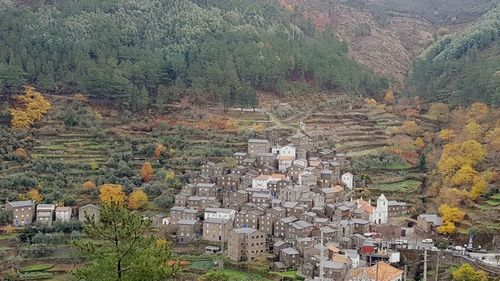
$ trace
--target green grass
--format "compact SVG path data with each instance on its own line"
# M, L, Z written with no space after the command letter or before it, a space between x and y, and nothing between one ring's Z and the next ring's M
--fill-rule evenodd
M487 204L494 207L499 206L500 206L500 201L497 201L490 200L486 201Z
M498 201L496 200L500 201L500 193L496 193L498 194L495 194L491 196L490 195L490 199L492 199L496 201Z
M260 275L252 273L248 273L227 269L226 269L219 270L228 275L230 281L272 281Z
M0 236L0 240L5 240L15 238L17 237L17 234L11 233L13 234L1 234Z
M420 181L412 180L404 180L406 181L391 183L377 184L370 187L370 189L377 189L385 191L409 191L417 189L420 185L421 183Z
M25 266L20 269L20 271L24 273L27 272L32 272L45 271L53 267L55 265L49 264L39 264L35 265L31 265Z
M289 278L293 280L303 280L302 278L297 275L297 271L286 271L284 272L270 272L270 273L280 277L284 277Z

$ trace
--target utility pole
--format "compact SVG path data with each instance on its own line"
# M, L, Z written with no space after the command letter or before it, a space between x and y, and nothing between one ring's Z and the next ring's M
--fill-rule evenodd
M435 281L438 281L439 269L439 261L440 257L439 252L436 256L436 266L435 277Z
M404 268L404 272L403 281L407 281L407 266L405 263Z
M323 227L321 227L320 230L320 235L321 239L320 241L321 245L321 249L320 258L321 259L320 264L320 281L324 281L324 253L323 236Z
M427 281L427 249L424 249L424 262L423 277L423 281Z
M377 261L376 266L376 281L379 281L379 261Z

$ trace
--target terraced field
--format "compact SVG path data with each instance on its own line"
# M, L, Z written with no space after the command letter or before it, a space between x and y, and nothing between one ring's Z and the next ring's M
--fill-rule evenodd
M325 110L321 112L312 114L305 119L306 129L307 133L312 136L316 136L318 143L323 144L333 144L338 152L345 153L350 156L358 156L380 152L381 148L391 145L390 135L388 133L391 128L401 126L401 121L394 115L378 109L358 108L359 109L337 111L333 110Z

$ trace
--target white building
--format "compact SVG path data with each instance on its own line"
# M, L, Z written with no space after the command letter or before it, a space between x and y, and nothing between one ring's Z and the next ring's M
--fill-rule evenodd
M341 175L341 181L345 184L348 189L352 189L354 185L354 177L352 173L348 172L347 172Z
M352 249L344 249L343 251L345 256L347 256L349 257L351 261L351 265L353 269L355 269L359 267L360 260L360 256L356 250Z
M252 188L255 189L265 189L269 188L267 187L268 183L272 181L276 181L276 182L280 180L286 179L286 175L282 174L274 174L270 175L260 175L252 179Z
M296 149L295 147L291 145L281 146L278 145L278 146L272 148L272 153L278 156L288 156L292 157L292 161L295 160L296 156Z
M362 198L355 201L357 205L359 211L365 212L369 214L369 222L376 224L384 224L388 222L388 201L383 194L378 198L376 207L371 206L371 201L364 201Z
M58 206L57 208L56 206L55 213L56 221L67 222L71 219L72 210L71 207L66 207Z
M374 210L373 217L371 221L374 223L379 224L383 224L387 223L388 219L388 201L384 195L383 193L377 200L377 205L375 209Z
M284 155L279 155L278 158L278 168L279 172L284 173L286 173L288 169L292 164L293 162L293 158L292 156Z
M236 212L236 210L223 208L206 208L204 214L205 221L207 219L234 219Z

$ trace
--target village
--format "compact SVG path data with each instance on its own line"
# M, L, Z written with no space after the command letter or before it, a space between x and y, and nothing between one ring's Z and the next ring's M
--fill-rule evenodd
M392 220L409 217L409 203L391 200L381 193L373 204L371 199L356 198L355 188L361 184L352 173L346 170L349 160L347 156L332 149L316 148L311 139L300 131L287 138L270 136L260 139L249 139L247 151L234 153L235 166L229 168L226 163L206 163L190 177L190 183L183 186L179 193L175 195L175 206L171 208L169 214L157 214L150 218L154 228L163 230L177 246L188 245L203 241L206 253L221 253L234 262L252 261L259 258L266 258L274 271L296 270L298 275L308 280L372 280L399 281L404 279L405 270L399 266L401 259L398 249L412 244L415 249L437 250L431 238L435 236L435 229L443 223L437 214L420 214L410 230L398 225L388 224ZM13 212L12 226L23 227L34 222L51 226L55 221L68 222L74 217L82 222L89 216L99 221L99 205L89 204L77 208L56 206L52 204L35 204L30 200L7 202L6 207ZM413 241L400 239L407 231L424 238Z

